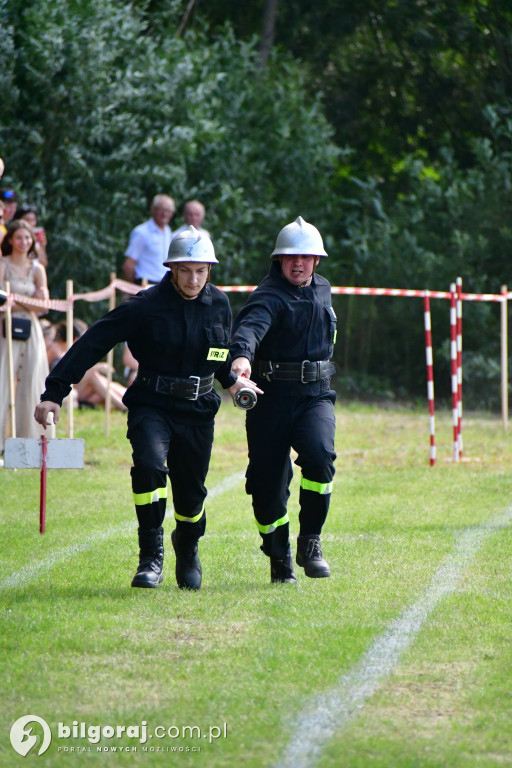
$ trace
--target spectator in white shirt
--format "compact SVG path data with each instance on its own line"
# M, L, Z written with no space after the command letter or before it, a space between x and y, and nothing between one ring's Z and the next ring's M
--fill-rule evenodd
M169 223L175 211L175 204L173 198L164 194L159 194L154 197L151 206L151 218L134 229L131 234L123 265L123 272L126 280L139 284L145 281L149 283L158 283L167 271L167 267L163 267L163 262L166 261L172 234Z
M206 235L211 238L210 233L205 229L201 227L201 225L205 217L205 207L199 200L187 200L183 209L183 218L185 222L183 225L173 232L173 238L178 234L186 229L190 225L194 226L201 234Z

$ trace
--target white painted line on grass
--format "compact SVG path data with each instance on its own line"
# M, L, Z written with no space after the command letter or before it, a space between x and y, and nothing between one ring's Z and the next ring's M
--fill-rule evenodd
M79 543L55 551L42 560L27 566L0 581L0 589L6 589L26 585L50 570L54 565L90 549L99 542L112 538L137 526L135 519L114 528L109 528L91 536ZM209 491L208 498L214 498L234 488L244 477L244 473L238 472L226 477ZM168 506L166 515L170 516L173 510L172 506Z
M15 587L24 586L35 580L43 574L48 572L55 564L60 563L80 553L90 549L99 542L113 537L124 532L131 527L135 527L135 523L132 522L115 528L111 528L93 535L78 544L72 545L63 549L59 549L49 555L43 560L27 566L16 572L0 582L0 589L6 589Z
M512 519L512 507L487 523L466 529L461 534L452 553L446 557L434 575L429 586L417 602L405 610L399 618L393 621L353 668L341 676L334 687L314 697L304 707L293 725L293 732L282 758L274 764L280 768L313 768L320 758L322 750L332 737L350 723L362 710L366 701L373 695L382 679L390 674L399 661L402 654L415 639L426 620L443 599L454 592L463 570L469 563L488 538L497 531L508 526Z
M245 472L239 472L231 475L225 478L219 483L210 491L208 493L208 498L214 498L230 490L236 486L239 482L245 478Z

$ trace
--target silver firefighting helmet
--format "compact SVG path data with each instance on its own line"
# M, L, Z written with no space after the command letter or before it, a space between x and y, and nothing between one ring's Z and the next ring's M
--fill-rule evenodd
M163 262L164 266L170 266L174 263L186 262L219 263L216 257L212 241L207 235L203 235L191 225L173 238L170 245L167 259Z
M272 258L282 255L310 255L320 257L327 257L322 238L319 231L300 216L295 221L285 226L279 233L276 240L275 248L271 255Z

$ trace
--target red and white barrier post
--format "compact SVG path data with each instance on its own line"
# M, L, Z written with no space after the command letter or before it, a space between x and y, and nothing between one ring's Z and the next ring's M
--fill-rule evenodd
M502 416L503 426L505 430L508 428L508 303L509 295L507 285L501 285L501 295L502 299L501 306L501 390Z
M430 453L429 451L430 466L434 466L436 457L435 437L434 392L433 369L432 337L431 332L430 294L427 289L424 293L424 316L427 374L427 389L429 413L430 431Z
M453 282L450 286L450 342L451 376L452 406L453 438L453 461L458 462L459 456L458 426L459 422L458 395L457 358L457 338L456 329L457 325L456 318L456 286Z
M458 449L459 461L462 457L463 450L462 435L462 277L458 277L456 281L456 287L457 299L456 303L457 335L457 366L458 406Z
M41 460L40 491L40 532L41 534L45 533L46 527L46 502L47 480L47 453L48 443L47 438L43 435L41 438L41 449L42 453Z

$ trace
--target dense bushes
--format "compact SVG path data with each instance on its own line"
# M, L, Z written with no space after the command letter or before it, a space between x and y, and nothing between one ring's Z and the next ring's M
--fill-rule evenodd
M266 267L266 256L278 227L300 213L326 226L330 202L329 181L337 152L318 100L307 97L300 68L291 61L276 62L271 71L261 73L256 65L255 43L237 43L228 27L207 43L200 30L181 38L174 36L152 37L145 33L145 19L120 1L92 0L82 4L69 0L43 0L26 4L16 14L8 1L0 5L0 50L11 51L4 83L8 96L0 135L9 176L27 198L39 205L48 227L51 257L49 275L54 294L62 292L65 278L72 276L81 289L104 284L110 271L119 267L130 229L146 217L149 199L158 191L170 192L179 203L190 196L199 196L208 208L208 226L213 233L222 264L218 279L243 282L260 278Z

